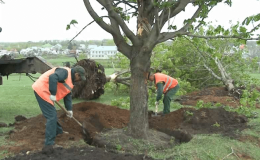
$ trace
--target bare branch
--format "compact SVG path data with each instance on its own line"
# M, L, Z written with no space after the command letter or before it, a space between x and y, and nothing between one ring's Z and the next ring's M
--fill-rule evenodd
M98 0L98 1L101 5L105 7L108 12L109 16L110 16L118 23L125 34L132 42L133 43L138 41L138 39L135 35L127 26L120 16L115 12L114 7L111 2L112 1L102 0Z
M137 3L124 0L115 0L113 1L118 3L114 3L116 4L113 6L118 6L119 4L123 4L122 3L127 5L131 8L136 10L137 12L138 10L138 9L136 5L137 5ZM133 4L135 5L132 5Z
M192 17L191 16L191 21L190 21L179 30L186 31L187 31L187 30L191 25L193 22L193 20L197 18L199 14L202 9L202 6L200 6L196 11Z
M210 77L204 81L200 83L200 87L201 87L208 81L212 79L212 77Z
M113 31L112 27L105 23L98 15L93 9L89 1L90 0L83 0L86 8L91 16L98 25L99 23L100 28L101 27L106 31L112 34L113 32Z
M221 159L223 160L227 158L228 157L233 154L239 159L239 158L234 151L232 147L231 148L232 152L227 155L223 158Z
M222 80L221 76L220 78L216 73L213 73L215 72L206 65L206 64L205 61L203 65L205 69L206 68L211 74L211 75L220 80ZM197 50L201 56L202 58L203 56L204 62L205 60L205 58L202 53L204 52L200 51L200 49L191 42L190 39L186 38ZM206 53L208 57L214 60L213 57Z
M117 82L125 85L126 85L130 87L130 83L124 82L126 81L120 81L122 82Z
M157 43L161 43L167 40L172 39L177 36L185 35L188 33L183 31L177 30L179 31L171 32L165 32L161 33L158 37L158 39Z
M221 35L215 36L209 36L195 35L192 34L187 32L187 34L186 35L190 37L194 37L207 39L211 39L224 38L235 38L245 40L260 40L260 37L256 38L244 38L241 36L237 35L225 36Z
M259 24L253 28L250 32L246 32L248 33L251 33L260 28L260 24Z
M126 71L119 72L117 75L119 76L126 73L130 73L131 71L130 70L126 70Z
M163 42L169 39L171 39L177 36L178 35L183 35L187 34L186 30L187 30L189 26L194 22L192 21L188 22L187 24L177 31L173 32L163 33L162 34L161 33L162 39L160 38L159 42ZM192 20L198 17L199 14L202 9L202 6L200 6L196 11L191 18L191 20Z
M130 58L131 52L131 48L126 42L120 31L120 29L118 24L111 16L110 19L111 25L114 30L114 33L116 34L112 34L113 38L115 43L118 48L118 50L122 53L127 57Z
M211 74L213 76L217 79L220 80L222 80L221 77L220 77L214 73L214 71L209 68L205 63L204 66Z
M195 32L202 24L202 23L199 23L194 29ZM209 10L209 13L214 7L216 6L212 6ZM201 22L203 22L206 17L203 17L201 20Z
M190 2L190 0L179 0L177 3L173 2L172 0L172 3L176 3L169 9L171 9L170 19L171 18L175 16L185 9L185 8ZM163 10L160 16L161 24L160 22L161 26L162 28L167 21L168 19L168 14L169 10L167 9L168 10Z
M159 35L160 31L160 27L161 29L160 25L159 14L157 6L155 9L155 22L154 29L156 33L156 35ZM150 0L152 1L154 0Z
M92 21L84 27L83 27L81 31L68 42L70 42L76 38L85 28L94 22L94 20Z

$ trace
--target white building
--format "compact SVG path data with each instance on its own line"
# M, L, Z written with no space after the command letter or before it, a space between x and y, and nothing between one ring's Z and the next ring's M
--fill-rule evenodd
M89 57L89 58L94 59L109 59L111 57L115 56L117 52L117 47L115 46L97 46L95 47L91 46Z

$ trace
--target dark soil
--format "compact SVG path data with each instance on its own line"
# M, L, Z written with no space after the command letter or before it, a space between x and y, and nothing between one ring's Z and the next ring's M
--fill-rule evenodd
M112 153L103 149L97 148L90 148L87 144L80 148L72 147L74 148L65 149L83 139L90 144L93 144L93 139L96 140L95 137L100 137L101 133L111 132L111 129L121 129L127 126L129 119L129 111L112 106L93 102L85 102L81 103L75 104L73 106L74 117L80 122L84 124L86 134L83 134L83 129L74 121L66 116L62 111L58 111L58 115L59 121L65 131L69 132L69 134L58 135L55 141L58 144L64 147L64 149L55 149L54 153L47 155L40 153L44 143L45 125L45 118L41 115L21 121L15 123L15 129L9 133L8 139L16 143L13 145L7 146L0 148L0 150L7 150L15 154L32 152L28 155L18 155L12 159L16 159L68 159L97 159L142 159L144 155L127 155ZM176 141L180 143L187 142L191 139L193 134L213 134L218 133L233 138L237 138L235 132L239 132L247 127L247 118L239 115L233 112L227 112L222 107L213 109L205 108L198 110L191 108L182 108L161 117L152 117L149 111L149 124L150 128L174 137ZM232 105L238 103L237 100L227 96L226 91L221 88L213 88L203 91L203 93L197 92L183 98L181 102L183 104L194 104L196 100L203 99L213 103L221 103L225 105L228 102L227 99L233 99ZM95 145L99 146L97 141L95 141ZM195 95L200 98L194 99Z

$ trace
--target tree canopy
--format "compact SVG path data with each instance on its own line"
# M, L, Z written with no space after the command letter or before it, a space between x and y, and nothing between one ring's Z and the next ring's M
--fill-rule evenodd
M131 77L130 96L130 122L128 126L128 133L135 137L143 138L147 137L147 131L149 128L147 119L147 101L148 97L146 81L147 75L150 70L152 52L156 45L163 42L176 39L176 37L184 37L209 39L220 38L234 38L244 40L259 40L259 37L252 37L254 32L259 28L260 14L251 16L245 19L242 23L238 23L231 27L231 29L225 29L220 25L210 29L205 32L199 32L198 29L202 26L207 25L205 21L210 11L221 3L232 6L232 0L164 0L166 1L156 0L97 0L101 7L106 13L106 15L102 16L97 13L101 13L96 6L94 9L91 5L95 2L88 0L84 0L85 7L95 22L103 29L112 35L118 50L130 60ZM195 8L192 16L187 19L183 19L183 25L179 28L174 24L170 24L169 20L179 15L182 11L186 11L188 4ZM136 18L136 25L137 33L134 33L127 23L134 17ZM220 68L223 68L219 62L218 54L213 54L211 57ZM249 25L251 22L258 23L254 28L248 31L245 25ZM227 79L229 83L226 84L231 84L228 74L223 69L221 75ZM162 30L166 26L168 31ZM189 39L196 42L196 39ZM209 50L214 48L207 47Z

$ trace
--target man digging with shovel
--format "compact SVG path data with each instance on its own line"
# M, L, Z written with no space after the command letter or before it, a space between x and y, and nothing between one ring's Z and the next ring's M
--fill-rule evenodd
M162 98L162 94L164 94L163 102L164 106L163 111L163 115L170 113L170 103L173 97L177 92L178 91L180 86L179 85L177 80L167 75L160 73L151 74L149 71L148 76L148 80L153 81L154 81L155 85L157 89L157 95L155 104L157 108L159 104L159 100ZM156 116L157 115L157 111L155 111Z
M64 133L62 126L58 123L57 118L57 114L56 110L54 106L54 102L59 100L64 99L64 103L67 110L67 116L71 118L73 117L72 106L72 98L71 91L74 87L74 83L80 81L86 81L85 73L85 69L80 66L76 66L70 69L66 67L58 68L53 68L41 75L37 81L32 85L35 95L42 112L44 116L47 120L46 124L45 137L45 142L44 146L42 150L44 152L48 152L54 148L62 147L54 143L55 139L58 134Z

